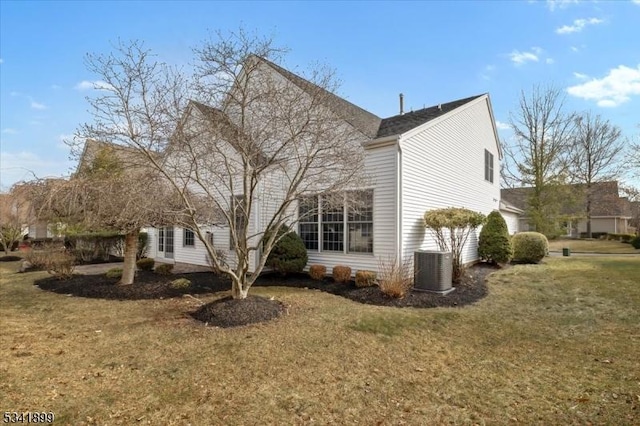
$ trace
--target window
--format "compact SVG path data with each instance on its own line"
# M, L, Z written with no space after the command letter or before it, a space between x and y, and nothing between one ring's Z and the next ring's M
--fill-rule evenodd
M351 192L347 194L348 222L348 251L360 253L373 253L373 191L359 191L357 192Z
M160 252L164 252L164 228L159 228L158 231L158 251Z
M194 233L191 229L185 228L183 230L183 246L186 247L195 247L195 237Z
M344 251L344 206L335 202L335 197L327 198L323 197L322 202L322 249L325 251Z
M485 152L485 168L484 166L485 174L485 180L486 180L492 183L494 182L494 157L492 153L485 149L484 154Z
M302 199L299 204L299 234L308 250L316 250L355 253L373 253L373 190L351 191L341 196L321 197L319 202L318 197L310 197Z
M318 197L308 197L301 200L299 206L299 234L304 243L307 250L313 250L317 251L319 247L318 222Z
M244 198L243 194L237 196L233 196L231 200L231 204L234 216L234 229L237 236L244 235L247 223L247 215L245 207ZM234 238L233 237L233 233L230 229L230 250L235 250Z

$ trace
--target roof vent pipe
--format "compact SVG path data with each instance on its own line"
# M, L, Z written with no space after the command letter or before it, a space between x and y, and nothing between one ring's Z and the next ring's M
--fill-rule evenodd
M440 103L438 106L438 110L442 111L442 106Z
M400 113L400 115L403 115L404 113L404 96L401 92L399 95Z

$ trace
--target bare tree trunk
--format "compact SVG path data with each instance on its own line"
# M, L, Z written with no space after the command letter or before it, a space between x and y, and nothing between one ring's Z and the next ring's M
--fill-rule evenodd
M138 245L138 239L139 229L125 234L125 241L124 262L123 271L120 283L122 285L126 285L133 284L135 276L136 266L136 257Z
M591 211L591 203L590 196L587 201L586 214L587 214L586 233L586 237L588 238L592 238L592 232Z
M233 278L232 281L232 298L235 299L244 299L247 297L248 293L248 289L244 289L240 279Z

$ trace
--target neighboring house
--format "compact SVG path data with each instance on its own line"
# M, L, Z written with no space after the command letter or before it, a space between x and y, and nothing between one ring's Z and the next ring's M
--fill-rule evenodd
M635 228L631 225L632 213L632 207L628 199L619 196L617 181L592 183L591 220L592 233L635 233ZM567 235L577 237L586 232L586 202L582 201L574 205L562 206L561 211L563 215L569 218L565 225ZM532 192L532 188L510 188L501 190L501 199L506 202L526 212L528 205L528 198ZM530 230L527 217L524 213L519 219L519 230L523 231ZM583 184L571 185L571 193L580 194L587 189Z
M508 231L510 235L512 235L520 231L520 221L521 217L524 213L523 210L516 207L508 202L504 199L500 199L500 211L507 225Z
M349 214L348 206L324 210L322 197L310 197L298 204L299 214L311 209L319 211L294 226L308 249L308 264L323 264L329 269L338 264L348 265L355 271L360 269L377 270L379 261L392 259L412 261L414 251L421 249L438 250L435 241L423 225L423 215L427 210L450 207L463 207L486 214L499 209L508 215L521 213L516 207L500 203L499 175L501 154L491 105L488 93L433 106L383 119L332 94L327 107L347 124L358 130L365 157L365 172L372 177L370 186L362 188L361 206L356 214ZM191 230L172 226L150 230L150 256L159 261L181 262L202 265L208 265L207 251ZM277 182L263 183L267 189L252 208L254 217L249 220L250 234L264 228L269 216L269 195L277 186ZM234 254L229 249L229 228L222 225L204 228L215 248L227 252L229 261L233 262ZM304 92L313 84L264 59L263 65ZM470 236L463 254L463 263L477 261L478 231ZM220 111L192 102L187 112L215 120ZM252 271L258 261L255 257L252 261ZM510 232L518 231L511 223Z

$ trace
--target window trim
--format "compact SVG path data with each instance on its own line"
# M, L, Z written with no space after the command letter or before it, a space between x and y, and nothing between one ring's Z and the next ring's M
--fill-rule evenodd
M493 184L494 182L494 155L489 150L485 149L484 151L485 153L484 158L485 156L484 165L484 179L489 182Z
M194 248L195 248L195 240L196 240L194 231L188 228L183 228L183 247ZM190 238L191 242L192 243L188 244L189 237L188 239L188 233L191 233Z
M352 255L361 255L370 256L374 255L374 189L368 187L367 189L348 191L343 192L342 212L338 213L338 209L332 210L328 215L337 214L342 214L342 220L329 222L325 220L325 216L323 199L321 195L316 196L318 209L316 221L311 221L307 218L298 220L298 234L301 235L301 225L317 224L317 249L306 248L308 252L321 253L340 253ZM371 220L349 220L349 199L348 194L355 192L370 192L370 207ZM353 251L349 249L351 242L349 231L351 224L370 224L371 228L371 251ZM341 250L337 250L325 249L324 229L326 224L340 224L342 227L342 233ZM300 201L298 207L298 216L300 219Z
M164 246L164 227L160 227L162 228L158 228L158 252L164 252L165 247Z

